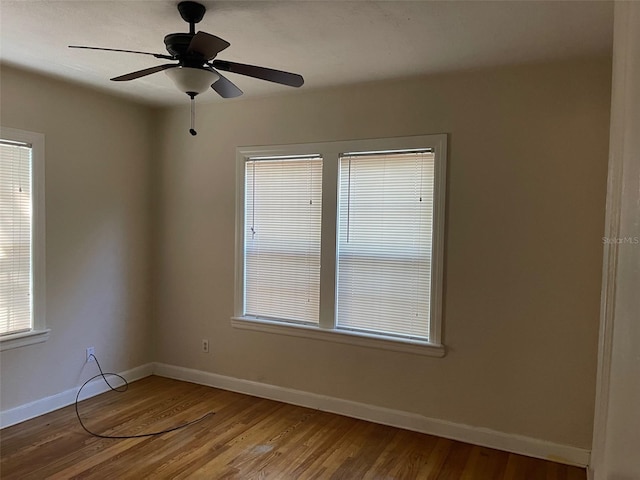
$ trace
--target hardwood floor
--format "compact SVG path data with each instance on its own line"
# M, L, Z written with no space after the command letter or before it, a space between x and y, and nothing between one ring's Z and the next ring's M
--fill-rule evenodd
M558 464L399 429L203 386L152 376L131 384L127 393L109 392L80 403L80 412L87 426L94 431L109 435L130 435L165 429L214 411L215 415L187 428L158 436L121 440L97 438L86 433L77 422L73 405L0 431L0 478L5 479L172 479L349 479L528 480L585 480L587 475L583 469Z

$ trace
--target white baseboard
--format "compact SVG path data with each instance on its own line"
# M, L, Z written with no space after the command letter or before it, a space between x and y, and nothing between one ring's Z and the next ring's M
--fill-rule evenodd
M166 377L214 387L338 414L382 424L419 432L532 457L540 458L575 466L585 467L589 464L590 450L546 441L520 435L506 433L485 428L477 427L431 418L416 414L287 388L235 378L207 372L159 363L154 363L153 374Z
M74 388L66 390L57 394L6 410L0 411L0 428L4 428L30 419L72 404L75 402L79 386ZM120 373L127 381L131 382L152 375L153 371L153 364L149 363ZM83 391L80 401L105 392L110 389L101 377L87 384Z

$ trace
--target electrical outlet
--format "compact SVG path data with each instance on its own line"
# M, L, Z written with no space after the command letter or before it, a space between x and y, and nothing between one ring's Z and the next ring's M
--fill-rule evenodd
M202 339L202 352L207 353L209 353L209 343L208 339Z
M95 361L95 348L93 347L87 347L86 350L86 361L89 362Z

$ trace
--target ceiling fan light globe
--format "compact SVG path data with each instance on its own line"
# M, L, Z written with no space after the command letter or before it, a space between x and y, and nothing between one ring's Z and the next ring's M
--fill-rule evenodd
M172 80L179 90L185 93L198 94L205 92L210 86L220 78L217 74L209 70L197 68L180 66L176 68L172 68L165 70L166 75Z

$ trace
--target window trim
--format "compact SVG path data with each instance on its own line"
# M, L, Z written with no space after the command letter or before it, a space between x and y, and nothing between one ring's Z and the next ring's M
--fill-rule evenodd
M442 342L442 317L444 242L447 162L447 134L430 135L269 146L242 146L236 148L236 230L235 253L234 311L231 324L236 328L337 342L355 345L441 357L445 355L445 348ZM430 148L435 152L432 271L430 335L429 341L359 332L338 328L335 324L338 183L339 156L349 152L363 152ZM244 254L245 161L251 157L266 157L319 154L323 160L321 265L320 290L320 310L318 326L243 316Z
M50 330L46 326L46 295L45 222L45 138L44 134L5 127L0 127L0 138L32 144L32 183L33 205L32 236L33 268L33 325L31 331L13 333L0 336L0 351L7 350L46 341L49 337Z

